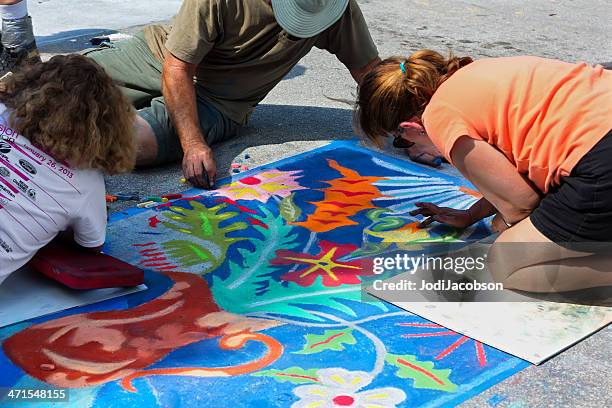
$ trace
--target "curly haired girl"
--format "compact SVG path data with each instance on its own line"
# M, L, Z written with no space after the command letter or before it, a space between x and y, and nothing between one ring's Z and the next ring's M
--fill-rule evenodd
M481 191L484 198L466 211L438 207L430 203L415 203L417 209L411 213L428 217L421 225L426 226L435 221L463 228L494 214L493 227L502 232L490 252L490 259L496 263L491 273L507 287L538 292L568 291L591 287L612 285L612 256L607 245L612 226L612 72L582 63L574 64L530 56L483 59L473 62L471 58L445 57L431 50L421 50L406 58L397 57L386 59L367 75L360 87L355 115L363 132L373 140L398 131L414 144L411 148L433 156L441 154ZM415 121L423 126L423 132L408 132Z
M75 243L87 248L98 248L104 243L106 223L105 191L103 173L113 174L132 170L135 161L134 113L130 103L101 67L87 58L79 55L54 56L47 62L26 66L0 85L0 282L31 259L37 250L49 243L60 231L73 229Z

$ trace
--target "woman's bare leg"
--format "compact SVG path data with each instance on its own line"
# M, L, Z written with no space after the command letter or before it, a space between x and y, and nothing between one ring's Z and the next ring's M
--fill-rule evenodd
M528 217L500 235L489 252L489 260L490 270L495 280L504 284L505 288L534 292L545 293L570 291L595 287L612 286L612 254L595 254L569 250L551 241L536 229Z

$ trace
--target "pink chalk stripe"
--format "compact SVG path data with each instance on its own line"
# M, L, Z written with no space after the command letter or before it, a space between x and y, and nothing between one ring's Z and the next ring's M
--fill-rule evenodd
M147 267L162 267L169 266L172 264L168 262L158 263L149 263L143 262L142 264Z
M165 257L158 257L154 258L149 258L143 261L144 262L152 262L165 261L168 259Z
M156 270L161 271L168 271L172 270L177 269L177 266L171 265L173 266L168 266L155 268Z
M148 243L136 244L132 244L132 246L141 247L150 246L155 244L154 242L150 242Z
M443 327L439 325L434 323L399 323L398 326L418 327L438 328L439 328Z
M475 346L477 354L478 361L480 366L483 367L487 365L487 359L483 344L481 342L475 341Z
M444 331L440 332L426 333L408 334L404 334L400 337L406 338L410 338L431 337L444 336L453 335L457 335L457 333L453 331Z
M450 354L457 348L462 344L469 340L469 338L465 336L462 336L452 344L440 353L439 355L435 357L435 360L439 360L445 357Z

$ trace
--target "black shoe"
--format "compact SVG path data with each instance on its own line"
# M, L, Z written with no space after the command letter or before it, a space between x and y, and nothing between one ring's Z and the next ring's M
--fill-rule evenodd
M13 71L21 65L28 63L40 62L40 57L35 43L33 43L26 48L14 49L2 48L0 55L0 78Z

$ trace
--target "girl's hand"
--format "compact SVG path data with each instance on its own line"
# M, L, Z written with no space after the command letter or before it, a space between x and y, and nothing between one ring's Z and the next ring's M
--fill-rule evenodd
M423 215L428 217L418 225L418 228L425 228L435 221L440 223L449 225L458 228L465 228L471 225L475 222L470 214L468 210L458 210L446 207L438 207L436 204L419 202L414 204L419 208L410 212L410 215Z

